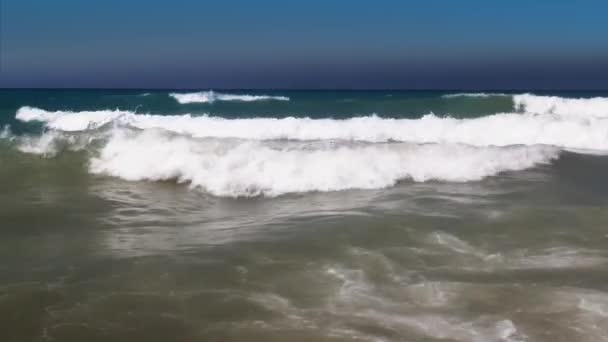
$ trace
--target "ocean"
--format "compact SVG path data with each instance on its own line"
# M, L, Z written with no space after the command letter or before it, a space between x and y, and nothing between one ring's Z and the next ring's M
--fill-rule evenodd
M608 341L608 92L557 92L344 91L0 90L0 340L5 341L542 341Z

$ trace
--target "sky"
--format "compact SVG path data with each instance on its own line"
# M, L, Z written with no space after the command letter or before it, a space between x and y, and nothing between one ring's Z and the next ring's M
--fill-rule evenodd
M164 0L0 0L0 87L87 88L204 88L397 89L608 89L608 1L604 0L367 0L282 0Z

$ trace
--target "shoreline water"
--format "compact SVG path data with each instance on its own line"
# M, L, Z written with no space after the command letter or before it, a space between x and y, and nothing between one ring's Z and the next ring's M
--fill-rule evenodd
M596 341L608 338L608 230L607 156L608 94L463 96L442 97L448 93L224 91L233 100L181 104L165 92L129 91L48 91L0 92L0 126L11 126L0 136L0 314L0 331L8 340L107 341L196 341L205 340L376 341L409 340L500 341Z

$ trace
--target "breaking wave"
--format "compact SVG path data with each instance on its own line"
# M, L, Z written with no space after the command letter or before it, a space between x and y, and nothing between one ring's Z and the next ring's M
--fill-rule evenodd
M385 188L403 180L460 182L475 181L507 171L521 170L548 163L557 158L563 148L581 153L608 153L608 98L568 99L525 94L514 96L515 112L463 119L440 117L430 114L418 119L399 119L368 116L347 119L273 118L229 119L209 116L136 114L128 111L53 112L31 107L21 107L15 117L22 122L43 122L47 132L37 136L11 137L22 152L49 155L65 150L89 150L89 171L133 181L176 181L218 196L274 196L291 193ZM7 130L0 135L7 138L11 133Z
M233 139L199 139L155 129L145 130L136 130L124 128L111 128L103 138L99 132L61 133L53 131L42 134L38 139L21 138L19 148L23 152L52 156L59 150L58 146L70 144L69 150L91 149L89 172L117 177L130 181L176 181L218 196L238 197L265 196L277 196L282 194L318 191L335 191L351 189L375 189L389 187L402 180L421 182L434 180L456 182L474 181L506 171L522 170L541 164L548 163L559 156L559 149L543 146L516 146L504 148L481 148L463 145L394 143L372 144L368 143L319 141L311 142L260 141Z
M499 97L505 97L510 95L503 93L454 93L452 94L446 94L441 97L444 98L452 98L467 97L478 98Z
M174 93L168 94L181 104L198 103L212 103L216 101L239 101L243 102L266 101L289 101L289 97L280 96L258 95L246 95L217 93L213 91L203 91L205 92L185 93Z
M369 116L339 120L335 119L286 118L280 119L271 118L229 119L207 116L175 115L171 116L138 114L132 112L110 111L78 112L50 112L35 108L23 107L17 113L17 119L24 121L37 121L44 122L48 128L64 131L78 131L97 128L110 124L141 129L161 129L198 138L231 138L257 140L339 140L375 142L446 143L464 144L473 146L548 145L572 149L602 151L608 151L608 120L600 117L541 115L529 113L505 113L469 119L459 119L447 117L440 117L430 114L418 119L391 119Z
M577 116L585 118L594 117L599 117L603 118L608 117L608 98L604 97L586 98L566 98L555 96L540 96L529 94L513 95L514 104L516 109L523 112L539 114L551 114L563 116Z

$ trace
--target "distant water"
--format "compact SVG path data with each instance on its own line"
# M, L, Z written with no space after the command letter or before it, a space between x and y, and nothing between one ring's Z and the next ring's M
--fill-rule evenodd
M605 341L608 335L608 93L538 92L521 93L362 91L54 91L0 90L0 341Z

